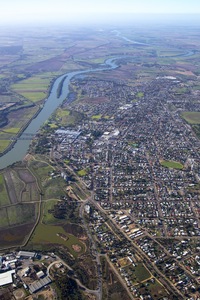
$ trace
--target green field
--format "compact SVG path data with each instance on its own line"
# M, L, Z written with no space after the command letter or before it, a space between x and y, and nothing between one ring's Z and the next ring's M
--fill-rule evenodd
M15 129L11 128L10 132L9 129L5 129L3 133L3 131L0 132L0 153L2 153L5 149L6 151L6 149L12 141L11 138L15 136L16 134L15 135L14 130Z
M58 200L56 200L52 199L52 200L45 201L43 204L43 217L42 222L47 225L49 224L53 224L58 222L58 219L54 218L54 217L52 213L48 213L50 212L48 211L53 209L55 204L57 204Z
M193 125L194 124L200 124L200 112L183 112L181 115L183 119L185 119L188 123Z
M27 99L33 102L36 102L42 100L47 97L47 94L44 92L29 91L25 92L17 92L21 95Z
M161 162L160 160L160 164L164 167L176 169L182 170L184 166L180 163L175 161L162 160Z
M11 139L14 137L16 137L16 135L25 124L31 119L38 109L37 105L33 107L26 107L22 109L20 109L16 111L12 111L9 115L9 121L8 125L4 127L2 131L0 133L0 153L4 151L11 143Z
M135 277L139 280L137 281L142 281L146 280L151 277L151 275L144 265L141 263L140 263L135 267L135 271L134 273Z
M64 196L66 194L65 191L66 183L62 177L61 178L60 174L56 174L54 178L50 175L54 172L54 168L44 160L41 159L45 159L42 156L38 155L37 158L39 160L33 160L30 164L30 168L33 172L37 179L43 194L42 198L45 199L60 199L60 196Z
M70 112L69 110L58 108L56 112L56 117L59 118L57 119L62 118L66 116L69 116Z
M145 282L145 287L140 289L141 294L143 294L147 293L147 292L151 294L152 299L163 299L168 296L168 294L164 287L154 278L151 279Z
M16 127L11 127L5 130L4 131L4 132L9 133L15 134L19 132L20 128Z
M32 170L33 170L35 175L36 175L38 179L42 186L45 182L51 178L50 175L54 170L54 168L49 165L49 164L44 161L35 160L33 161L32 161L30 166Z
M35 218L35 205L33 204L26 204L20 205L22 204L17 204L17 205L4 208L0 209L0 227L3 227L17 225L21 225L21 224L33 222Z
M16 194L18 198L19 203L21 200L20 198L21 192L25 186L25 184L18 176L17 172L15 170L12 170L11 169L10 174L12 178L12 183L10 183L10 189L12 185L12 189L14 189Z
M78 175L82 177L83 176L87 175L87 171L84 169L80 170L77 172Z
M94 120L100 120L102 116L101 114L97 115L93 115L92 118Z
M44 245L53 244L62 245L68 248L69 252L75 257L85 252L85 245L79 241L79 239L74 236L74 235L66 233L62 226L55 226L49 225L39 224L36 229L30 241L31 245L37 245ZM78 245L82 248L80 252L75 252L72 247L72 245ZM62 234L68 238L66 241L57 234Z
M136 266L130 265L124 268L129 275L130 275L133 282L135 284L148 280L151 276L150 272L147 269L142 263L138 263Z
M53 114L48 123L48 126L52 128L57 128L57 127L74 125L80 121L82 119L83 115L82 113L76 111L72 111L62 108L58 108Z
M8 146L11 142L12 141L6 140L2 140L4 139L0 140L0 153L4 151Z
M7 211L6 208L1 208L0 211L0 229L4 229L4 228L9 226L9 220L7 215Z
M22 80L12 85L11 87L13 91L21 95L27 99L31 101L36 102L41 100L45 98L47 95L48 90L53 77L51 73L45 73L35 76L31 77L27 79Z
M44 197L46 199L52 199L52 198L56 199L60 199L60 196L64 196L65 194L65 190L66 184L62 177L58 177L60 178L51 179L47 180L46 181L43 185Z
M5 184L4 177L1 173L0 176L0 207L5 205L9 205L10 203L6 188Z
M135 95L139 98L141 98L145 95L144 94L143 92L139 92Z

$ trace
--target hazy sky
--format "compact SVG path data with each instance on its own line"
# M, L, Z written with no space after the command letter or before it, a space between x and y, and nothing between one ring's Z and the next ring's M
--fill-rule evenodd
M94 19L97 17L103 20L108 15L127 14L125 13L138 14L169 14L167 13L187 14L200 13L200 0L0 0L0 23L5 21L8 23L27 21L45 21L50 20L54 21L59 20L65 20L76 21Z

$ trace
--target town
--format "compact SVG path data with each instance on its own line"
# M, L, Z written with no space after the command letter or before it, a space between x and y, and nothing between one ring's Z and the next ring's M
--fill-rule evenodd
M0 271L0 299L5 300L66 299L109 300L132 299L173 300L177 299L200 300L200 151L200 119L199 60L198 39L190 40L188 35L198 35L198 30L188 29L189 34L180 28L172 34L168 27L163 27L163 37L157 27L149 29L123 28L116 30L110 27L105 29L75 29L71 35L71 30L55 28L50 37L46 37L46 29L36 38L24 32L24 57L17 47L8 50L15 53L15 62L11 62L9 57L3 57L8 64L2 67L1 88L1 131L0 212L0 238L1 242ZM18 160L18 153L24 150L23 146L28 149L22 160ZM40 118L40 113L49 106L48 114ZM18 76L7 77L18 69ZM17 36L16 41L21 40L21 35ZM16 154L9 158L9 152ZM39 128L37 120L43 125Z
M143 297L138 288L140 284L134 285L130 276L131 270L146 260L145 267L151 268L152 272L159 274L161 286L171 291L181 299L192 294L196 295L194 299L198 299L199 295L200 270L199 266L200 262L199 251L200 243L199 198L198 191L200 171L199 149L200 142L190 127L180 115L189 104L187 98L181 94L174 99L173 90L185 87L186 83L174 77L167 76L156 78L138 88L131 87L122 82L117 84L111 81L87 78L74 80L71 86L72 90L79 89L85 97L77 103L72 103L68 109L83 113L87 116L72 129L63 127L47 135L49 146L45 147L51 158L62 164L64 160L67 169L71 168L80 176L82 183L93 193L88 203L94 210L90 215L89 223L97 237L97 241L101 241L100 250L107 254L129 289L135 297ZM106 222L105 216L119 232L114 234ZM156 276L147 275L146 284L150 280L156 281ZM121 233L123 237L123 247L118 248ZM197 99L197 95L191 89L190 98ZM51 125L56 120L52 116ZM200 109L198 101L196 109ZM103 210L104 217L100 214ZM146 292L146 297L151 295Z

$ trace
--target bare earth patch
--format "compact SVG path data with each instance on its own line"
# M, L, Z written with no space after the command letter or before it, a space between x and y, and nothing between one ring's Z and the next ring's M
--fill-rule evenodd
M57 237L58 236L64 240L66 241L70 238L66 235L61 233L57 233Z
M72 247L74 251L78 253L81 252L81 247L77 244L73 244Z
M84 241L88 239L89 238L85 235L82 236L78 238L83 241Z
M14 296L16 299L17 300L23 300L26 295L23 289L18 289L13 292Z

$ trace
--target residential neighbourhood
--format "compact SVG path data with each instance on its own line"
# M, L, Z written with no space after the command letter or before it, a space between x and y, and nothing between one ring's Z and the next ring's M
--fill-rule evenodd
M174 101L173 90L186 85L182 80L172 77L163 77L144 83L140 89L121 82L121 86L105 80L95 80L94 78L74 79L71 88L80 89L85 98L81 101L72 103L69 108L85 114L86 118L74 128L61 128L48 135L48 140L51 145L48 149L50 157L63 165L66 170L70 168L80 176L81 180L92 193L90 204L96 208L90 216L90 225L97 239L101 243L100 249L107 254L117 271L124 279L127 286L137 298L140 293L128 274L124 269L120 267L119 258L129 259L127 265L139 264L138 256L145 258L149 266L164 276L163 286L170 282L172 291L181 297L194 293L197 300L199 296L198 288L200 280L199 257L198 253L200 245L199 195L200 161L199 153L200 142L191 128L182 117L185 107L190 108L186 97L177 95ZM123 238L123 247L116 249L120 239L118 233L114 234L99 211L100 207L112 224L117 227ZM200 110L200 104L196 101L195 109ZM198 96L191 91L192 98ZM101 97L108 100L101 103Z

